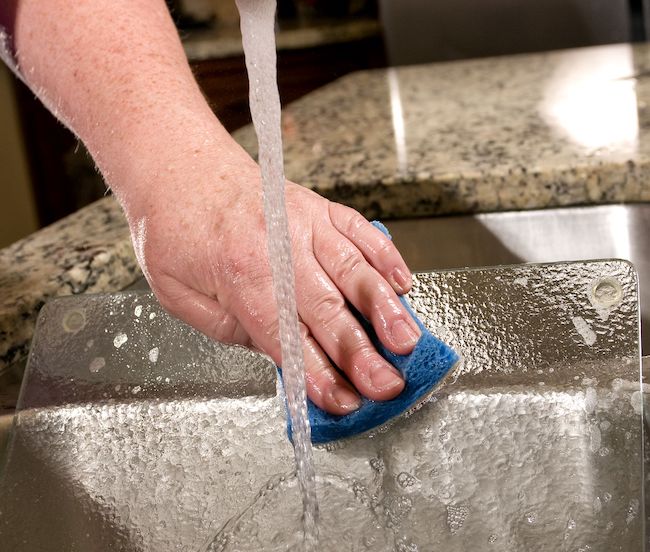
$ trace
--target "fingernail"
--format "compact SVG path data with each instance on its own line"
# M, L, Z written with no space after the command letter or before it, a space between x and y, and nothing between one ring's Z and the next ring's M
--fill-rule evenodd
M357 410L361 404L360 398L353 392L347 388L336 384L331 392L331 395L335 403L342 409L349 411Z
M411 286L411 279L409 275L408 275L399 268L396 267L392 272L391 276L394 282L399 289L400 293L403 294L408 292Z
M382 391L394 388L403 385L403 379L397 370L389 364L382 362L373 363L370 369L370 380L372 385L378 390Z
M404 346L414 347L419 340L419 336L409 324L406 320L400 319L395 322L392 327L392 335L395 342Z

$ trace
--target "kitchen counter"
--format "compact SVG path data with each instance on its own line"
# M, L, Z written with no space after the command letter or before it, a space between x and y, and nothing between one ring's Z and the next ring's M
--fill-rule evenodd
M116 201L112 197L107 197L0 251L0 374L7 366L26 357L38 311L47 299L56 296L83 293L115 291L125 288L141 275L133 251L126 222Z
M650 107L650 46L613 46L364 72L349 75L291 104L284 112L285 155L287 176L333 199L349 204L370 217L388 218L519 209L534 209L554 206L650 200ZM25 356L38 310L45 300L55 295L120 290L141 276L130 243L127 226L114 200L108 197L0 252L0 370ZM246 127L234 135L253 154L255 150L252 129Z
M650 54L650 46L612 45L608 46L353 73L291 104L284 112L286 176L329 198L351 204L369 217L390 218L628 201L650 200ZM238 130L235 137L253 154L256 148L252 128Z

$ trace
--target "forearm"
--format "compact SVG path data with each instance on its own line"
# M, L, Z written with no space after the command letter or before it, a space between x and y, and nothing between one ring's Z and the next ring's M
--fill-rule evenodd
M175 28L163 0L19 0L14 27L14 44L20 73L44 103L81 138L88 148L108 183L124 203L131 203L134 196L145 196L152 179L163 183L165 178L155 178L159 173L187 161L206 148L222 157L225 165L229 164L229 157L240 157L242 153L212 114L193 77Z

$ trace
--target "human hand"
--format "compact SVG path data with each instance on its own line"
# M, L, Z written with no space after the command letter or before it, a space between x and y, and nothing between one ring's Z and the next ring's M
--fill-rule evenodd
M84 141L107 182L123 206L131 228L138 258L147 278L163 307L214 339L251 345L269 354L275 362L281 363L276 309L269 270L258 167L219 124L196 83L164 1L156 0L133 2L97 1L93 3L31 0L22 2L16 17L16 51L20 67L30 68L21 75L43 101ZM413 348L420 332L395 295L409 290L411 276L392 243L352 210L329 202L304 188L288 183L286 196L292 237L299 314L302 322L308 396L319 406L332 413L345 414L359 405L355 389L371 399L384 400L396 396L405 384L393 368L379 356L346 305L346 299L371 321L381 341L393 352L405 354ZM328 356L342 370L352 385L329 363Z
M249 159L227 170L210 160L191 182L191 193L186 180L181 190L171 174L158 183L158 190L130 219L139 260L151 286L163 306L170 312L216 340L247 345L269 354L276 363L281 364L281 356L276 308L268 259L259 170L256 164ZM306 366L307 395L318 406L331 413L346 414L360 405L356 391L373 400L388 400L400 393L405 384L398 372L378 354L360 325L346 305L347 300L371 322L383 344L394 353L407 354L412 350L421 332L396 296L410 290L411 276L403 260L390 240L352 209L330 202L304 187L287 182L286 201L292 241L297 300ZM328 356L347 378L333 367Z

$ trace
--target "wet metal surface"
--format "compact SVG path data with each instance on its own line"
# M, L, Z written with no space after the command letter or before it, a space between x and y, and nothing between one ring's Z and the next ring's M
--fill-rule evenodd
M336 550L430 550L432 543L444 550L607 551L643 551L644 530L642 397L639 378L637 277L629 264L617 260L540 266L533 265L419 274L410 299L428 326L460 351L465 360L457 378L410 418L399 420L386 431L316 451L315 461L326 527L344 544ZM149 293L137 291L121 295L76 297L52 301L43 310L30 358L13 437L5 455L0 490L0 541L11 550L279 550L299 525L300 504L292 471L293 456L284 432L284 409L276 394L274 368L267 358L239 348L218 345L166 315ZM353 516L372 538L348 521Z
M409 266L415 271L428 271L452 268L492 266L527 262L542 263L596 259L617 258L629 260L635 265L639 275L643 324L648 326L644 339L644 354L650 354L650 234L650 204L616 205L506 212L480 215L396 220L387 222L394 239Z

